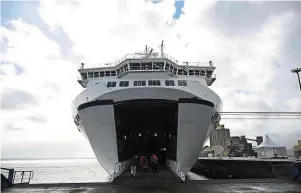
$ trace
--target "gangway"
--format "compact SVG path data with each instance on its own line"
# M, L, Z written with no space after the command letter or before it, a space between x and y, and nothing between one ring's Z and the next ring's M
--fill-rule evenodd
M186 177L182 171L181 173L180 166L180 162L175 161L167 159L165 161L165 165L163 164L159 164L158 166L159 172L154 177L153 175L150 168L147 169L147 173L146 171L143 176L141 175L139 166L136 170L137 171L136 176L135 178L131 177L130 170L130 165L127 165L127 168L119 175L114 179L110 181L111 183L116 184L139 184L143 183L143 184L170 183L175 183L184 182L187 180Z

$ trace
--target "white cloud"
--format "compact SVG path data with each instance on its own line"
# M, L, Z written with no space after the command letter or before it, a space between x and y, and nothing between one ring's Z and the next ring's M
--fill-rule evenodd
M171 30L165 24L172 22L172 17L174 10L173 1L164 1L164 3L155 4L131 0L133 1L108 1L105 5L99 1L81 1L78 6L72 6L68 3L61 4L57 2L48 1L41 7L40 11L41 15L45 22L51 26L61 26L66 32L74 45L73 50L76 53L84 56L87 62L106 62L114 60L121 57L128 51L135 51L147 43L152 43L153 46L163 38L169 35ZM56 12L56 16L53 16L54 9Z
M50 26L49 33L57 33L60 27L67 34L72 44L72 49L64 52L83 57L87 65L118 60L125 54L140 51L146 43L156 49L163 38L167 44L166 52L179 60L200 61L214 60L217 67L216 73L218 78L212 87L221 97L224 102L224 111L263 111L267 110L286 111L301 111L300 94L296 86L296 80L290 72L283 72L276 67L275 62L283 60L282 56L285 51L282 47L291 33L296 28L299 14L295 12L288 12L276 15L269 15L260 31L246 37L238 36L229 37L208 20L215 5L215 1L201 1L197 0L185 1L184 13L177 22L172 19L175 10L173 1L166 1L156 4L133 0L111 1L104 3L97 1L64 2L60 1L43 1L39 10L40 16L45 23ZM1 27L2 35L8 44L5 52L1 54L1 59L10 62L0 65L5 75L3 82L4 87L27 92L35 97L38 104L31 104L25 109L1 110L2 127L20 128L24 130L9 131L2 129L6 136L2 145L7 149L19 146L27 146L33 148L43 143L47 148L49 144L60 144L64 146L73 146L74 151L78 151L80 156L85 151L92 153L87 141L81 136L73 122L70 107L72 99L82 90L76 80L79 63L64 60L63 49L56 41L48 36L37 26L30 25L22 20L12 21L12 27ZM291 134L300 130L300 121L274 120L269 121L255 120L222 120L234 135L246 135L252 137L266 133L282 133L282 139ZM41 114L46 118L45 122L36 122L26 117ZM17 75L17 68L10 63L16 63L24 69L24 73ZM237 93L238 89L249 94ZM284 64L280 62L283 69L288 70ZM86 149L79 149L80 144ZM295 136L294 141L301 136Z

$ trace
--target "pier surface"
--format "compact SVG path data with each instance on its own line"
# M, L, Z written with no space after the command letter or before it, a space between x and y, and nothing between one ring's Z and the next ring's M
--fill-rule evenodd
M115 179L112 184L106 183L68 183L46 184L17 184L10 188L5 190L4 192L11 193L33 193L37 192L56 193L104 193L108 192L121 193L194 193L201 193L250 192L263 192L274 193L283 192L296 193L301 192L301 185L300 181L293 181L291 177L250 179L209 179L191 172L186 177L186 182L181 181L177 176L166 168L161 167L157 175L154 177L149 169L142 177L138 169L136 178L132 178L129 171L127 171Z
M9 193L33 193L37 192L56 193L105 193L109 192L120 193L189 193L223 193L227 192L231 193L236 192L259 192L278 193L282 192L297 193L301 192L301 184L290 180L282 179L259 179L237 180L231 179L233 180L213 180L193 181L189 181L186 183L181 182L177 183L170 183L140 184L116 185L112 184L100 183L92 183L70 184L36 184L19 186L15 186L11 188L3 191Z
M48 184L24 184L16 185L4 191L8 193L33 193L37 192L56 193L105 193L109 192L120 193L201 193L250 192L266 192L275 193L280 192L301 193L301 183L293 181L289 178L254 179L234 179L212 180L198 175L191 172L187 175L187 181L185 182L181 181L178 177L166 168L161 167L158 174L154 177L150 171L147 171L142 177L138 171L136 178L132 178L129 171L127 171L115 179L112 184L106 183L70 183Z
M199 157L198 160L223 160L240 161L252 161L259 162L257 161L264 162L286 162L291 163L298 160L299 159L294 158L288 159L283 159L263 158L247 157Z
M292 175L292 169L291 165L297 160L287 159L271 159L245 158L239 158L233 157L235 158L221 157L203 157L199 158L197 162L192 169L192 171L200 175L203 175L209 178L220 179L229 179L229 177L237 179L260 178L273 178L279 176L288 176L288 177Z

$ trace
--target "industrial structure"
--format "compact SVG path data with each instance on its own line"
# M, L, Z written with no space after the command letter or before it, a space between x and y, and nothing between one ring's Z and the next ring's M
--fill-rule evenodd
M247 142L249 141L253 141L257 143L257 146L261 144L263 141L263 137L261 136L257 136L256 139L246 138L246 136L231 136L230 133L230 129L224 127L226 126L222 125L219 125L215 131L211 134L210 139L210 147L205 148L201 154L201 156L208 156L208 154L211 154L217 156L230 156L235 157L250 156L254 156L254 152L252 147L252 143Z
M210 139L210 145L211 147L216 146L222 146L227 152L228 146L232 145L230 143L230 130L225 128L224 125L219 125L213 133L211 134Z

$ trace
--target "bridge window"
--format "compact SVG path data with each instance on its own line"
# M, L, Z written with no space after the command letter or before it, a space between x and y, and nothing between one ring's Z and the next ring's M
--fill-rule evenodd
M116 71L111 71L111 76L116 76Z
M105 71L105 76L110 76L110 71Z
M145 70L150 68L148 66L146 63L141 63L141 70Z
M88 78L93 78L93 72L88 72Z
M117 75L120 76L121 74L121 73L120 69L117 69Z
M120 87L128 87L129 85L129 81L120 81L119 86Z
M168 86L175 86L175 82L172 80L165 80L165 85Z
M140 64L141 63L131 63L129 64L130 66L130 70L140 70L141 69Z
M182 69L178 69L178 75L183 75L184 74L184 70Z
M184 75L187 75L188 73L188 71L184 70Z
M147 70L152 70L153 69L152 62L149 62L145 64L146 71Z
M189 70L189 75L194 75L194 70Z
M146 86L146 81L134 81L134 86Z
M185 80L178 80L178 85L181 86L187 86L187 81Z
M99 77L99 72L94 72L94 77L97 77L95 78Z
M81 73L82 79L85 80L87 79L87 73Z
M201 70L200 76L205 76L205 70Z
M164 65L164 63L153 63L153 69L156 70L163 69Z
M209 79L212 75L212 71L207 71L207 76Z
M165 70L168 71L170 66L168 63L166 63Z
M107 87L116 87L116 82L107 82Z
M129 71L127 63L126 65L124 65L125 72Z
M195 70L195 76L199 76L200 74L200 70Z
M149 86L160 86L161 84L160 80L149 80L148 83Z
M174 68L173 73L174 74L176 75L177 73L177 68Z
M100 74L100 77L104 77L104 71L102 71L98 74Z

